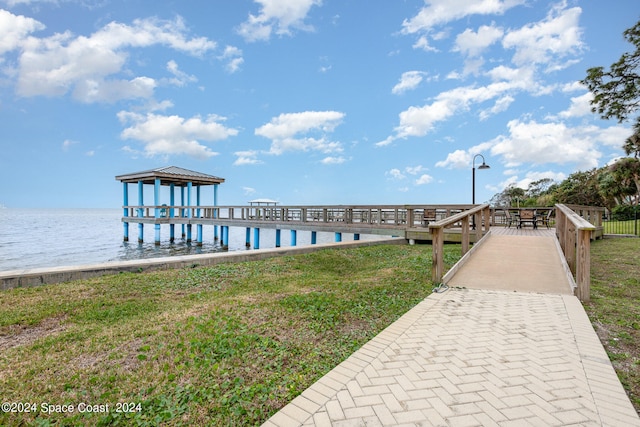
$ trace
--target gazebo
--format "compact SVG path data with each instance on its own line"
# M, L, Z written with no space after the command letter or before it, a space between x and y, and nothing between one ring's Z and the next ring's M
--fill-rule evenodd
M213 185L213 206L217 206L218 185L224 182L223 178L174 166L169 166L143 171L120 175L114 177L123 183L123 209L124 241L129 241L129 219L135 217L138 224L139 232L138 242L143 243L144 222L154 223L155 229L155 244L160 245L160 224L166 222L170 224L170 241L174 241L175 224L172 220L176 208L186 210L187 215L191 215L191 209L184 208L201 206L201 187ZM138 204L134 206L129 206L129 184L137 184L138 190ZM154 196L153 205L149 206L144 205L144 185L153 185L153 192ZM169 205L163 204L160 199L160 186L169 186ZM175 187L180 188L180 205L176 206L175 197ZM202 244L202 225L198 223L198 244ZM191 242L191 224L187 224L187 242ZM196 187L196 204L192 205L192 187ZM185 236L185 224L182 223L182 235ZM215 227L215 234L217 239L217 227Z

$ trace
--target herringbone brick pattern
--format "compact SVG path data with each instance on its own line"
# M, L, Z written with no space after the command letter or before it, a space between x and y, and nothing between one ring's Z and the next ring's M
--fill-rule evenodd
M565 426L569 425L592 426L640 426L640 419L628 399L578 300L574 296L461 289L451 289L444 293L430 296L333 370L270 419L265 425L402 426Z

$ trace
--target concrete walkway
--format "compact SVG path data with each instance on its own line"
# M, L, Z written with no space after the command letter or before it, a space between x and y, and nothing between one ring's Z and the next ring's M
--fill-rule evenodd
M325 425L342 426L584 426L640 426L640 420L623 389L598 339L580 302L566 291L565 282L559 284L560 291L531 292L516 289L521 277L506 275L504 269L494 269L492 284L512 281L514 289L470 289L452 288L445 292L432 294L310 387L266 422L265 426Z

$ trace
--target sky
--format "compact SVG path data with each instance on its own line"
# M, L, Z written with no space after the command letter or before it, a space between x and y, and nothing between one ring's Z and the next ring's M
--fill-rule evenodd
M631 132L629 123L602 120L590 110L590 93L579 83L591 66L609 66L632 48L621 34L640 19L639 0L392 0L95 0L0 0L0 204L12 208L119 208L122 204L122 186L114 176L172 165L225 178L218 192L219 205L243 205L255 198L271 198L285 205L367 204L467 204L472 200L472 168L485 160L491 169L476 170L476 202L485 202L512 183L525 188L542 177L561 181L574 172L600 167L623 155L622 145ZM207 195L201 204L214 204Z

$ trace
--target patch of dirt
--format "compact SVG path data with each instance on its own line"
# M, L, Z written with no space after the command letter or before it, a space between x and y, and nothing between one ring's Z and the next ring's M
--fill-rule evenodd
M0 333L0 351L4 351L16 347L30 344L41 338L56 334L63 331L67 328L63 323L65 319L64 317L45 318L38 326L11 325Z

